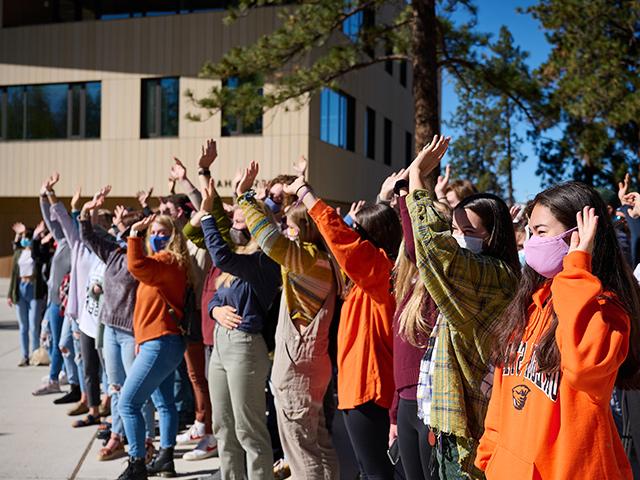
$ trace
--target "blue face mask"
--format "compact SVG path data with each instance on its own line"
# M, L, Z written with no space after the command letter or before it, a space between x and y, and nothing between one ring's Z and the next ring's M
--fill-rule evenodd
M31 241L30 239L26 238L22 238L20 241L20 243L21 247L26 248L30 247L32 242Z
M280 211L281 207L280 205L275 202L269 197L267 197L264 202L267 207L275 214L276 214Z
M154 253L157 253L165 248L168 243L170 239L170 236L160 235L150 235L150 242L151 248Z

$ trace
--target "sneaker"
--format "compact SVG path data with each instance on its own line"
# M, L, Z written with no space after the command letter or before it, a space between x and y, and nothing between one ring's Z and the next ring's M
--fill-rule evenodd
M89 412L89 409L86 403L82 402L78 402L75 407L74 407L67 412L68 417L69 416L76 416L85 414Z
M291 477L291 473L290 468L288 464L285 459L280 459L274 463L273 470L273 475L275 480L283 480Z
M65 371L63 370L59 373L58 378L59 385L64 386L69 384L68 381L68 379Z
M193 450L185 453L182 458L188 461L195 461L204 459L212 457L217 455L218 450L216 441L214 435L205 435L202 439Z
M57 405L62 404L66 404L78 402L81 398L81 391L79 385L71 384L71 388L69 392L63 396L58 398L52 402Z
M49 381L36 390L31 393L35 396L40 396L50 394L62 393L58 382Z
M19 363L18 362L18 367L24 367L29 366L29 360L27 357L23 357Z
M205 436L205 427L204 423L199 422L195 421L193 425L185 432L181 434L176 437L176 443L179 445L191 444L195 444L201 441Z

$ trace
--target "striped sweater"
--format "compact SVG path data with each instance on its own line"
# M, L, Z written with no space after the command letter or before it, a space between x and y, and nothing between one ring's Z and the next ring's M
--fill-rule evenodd
M328 254L320 249L315 244L304 242L292 241L282 234L278 227L269 220L253 195L246 193L238 198L238 205L242 208L246 222L252 236L258 243L265 254L281 265L283 290L284 296L292 319L308 324L313 320L330 292L334 278Z

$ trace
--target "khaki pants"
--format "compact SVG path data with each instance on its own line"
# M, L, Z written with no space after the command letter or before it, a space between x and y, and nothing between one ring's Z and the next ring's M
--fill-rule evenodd
M214 347L210 358L208 379L213 415L213 431L217 441L221 468L221 479L226 480L254 480L273 479L273 452L266 421L266 405L265 388L270 365L266 344L261 334L250 334L237 330L230 330L217 325L214 332Z

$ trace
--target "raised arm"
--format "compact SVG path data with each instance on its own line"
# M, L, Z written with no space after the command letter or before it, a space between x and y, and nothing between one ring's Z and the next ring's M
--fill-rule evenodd
M55 172L43 182L40 193L40 207L43 219L48 229L52 234L55 240L58 242L65 240L64 234L62 228L58 222L51 219L50 204L48 194L53 192L53 188L60 178L59 174Z
M56 200L52 202L52 196L49 196L51 204L51 218L59 223L63 232L65 238L70 247L73 247L80 239L78 229L69 215L66 209L62 203Z

